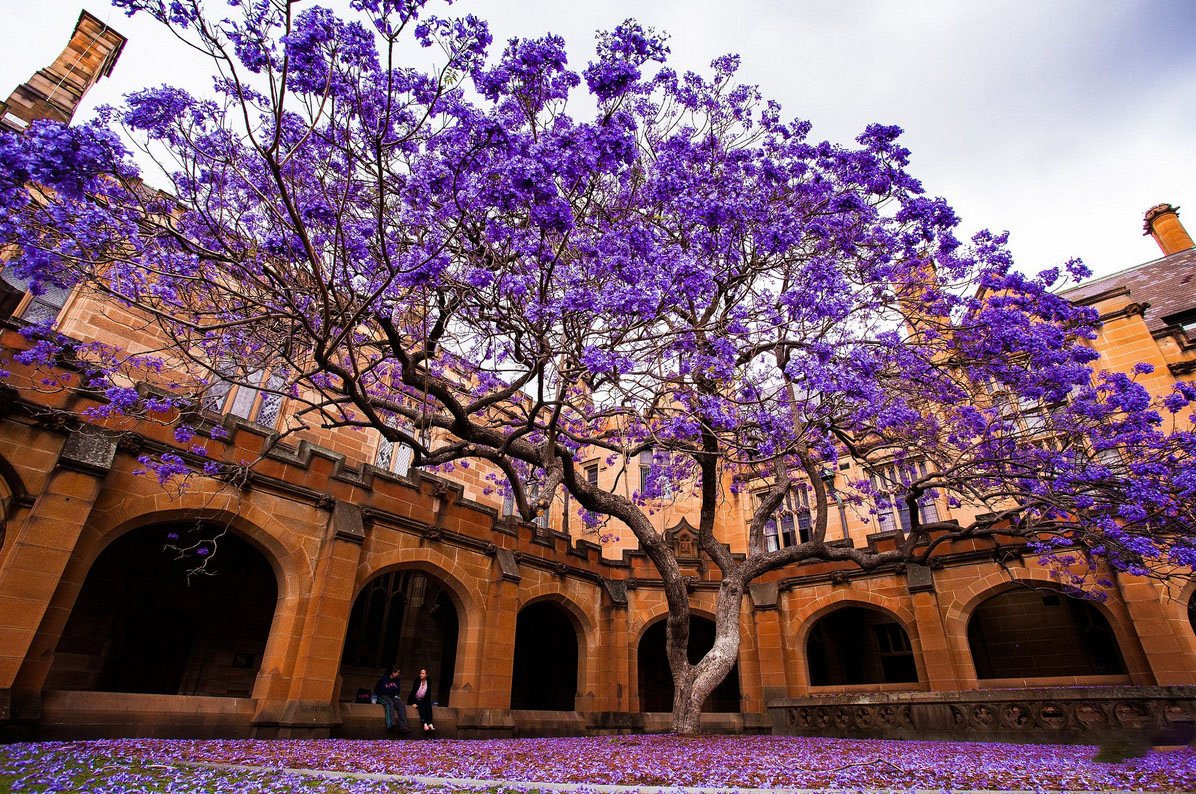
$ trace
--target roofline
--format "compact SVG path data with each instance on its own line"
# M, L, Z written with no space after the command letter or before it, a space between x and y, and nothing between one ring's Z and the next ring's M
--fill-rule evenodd
M1162 256L1104 275L1062 290L1058 294L1064 296L1070 293L1099 283L1102 281L1127 274L1144 267L1155 264L1172 257L1179 256L1195 249L1186 249L1183 251L1179 251L1172 254Z

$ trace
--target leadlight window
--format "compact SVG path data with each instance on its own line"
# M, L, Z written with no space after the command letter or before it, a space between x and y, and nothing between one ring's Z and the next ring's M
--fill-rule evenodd
M654 482L655 477L665 464L667 452L645 450L639 454L639 470L640 474L639 491L641 498L648 493L650 488L654 486L659 493L654 495L654 498L667 499L673 495L673 485L666 475L657 482Z
M42 293L38 296L29 291L29 281L17 276L13 268L5 268L0 275L0 316L22 320L34 324L57 319L69 295L69 289L49 283L44 283Z
M808 491L804 486L791 487L778 508L764 525L764 534L767 550L772 551L809 541L812 524ZM764 502L768 494L767 490L755 493L757 508Z
M876 511L878 530L882 532L909 531L911 527L910 508L906 496L910 484L928 474L929 468L925 461L903 461L870 467L868 472L871 485L875 494L874 505ZM923 494L918 501L919 520L921 524L935 523L940 519L936 502L930 494Z
M387 471L391 471L401 476L407 476L413 459L414 451L410 445L399 442L391 442L384 437L380 437L376 453L374 465Z
M242 383L233 383L233 366L226 361L216 366L217 379L207 390L203 399L203 406L207 410L223 414L230 414L270 428L277 427L285 397L281 392L285 385L285 378L276 373L267 373L263 368L249 372Z

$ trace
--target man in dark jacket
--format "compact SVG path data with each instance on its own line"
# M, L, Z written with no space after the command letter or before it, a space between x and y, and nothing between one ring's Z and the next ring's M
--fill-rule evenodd
M399 731L406 734L409 730L407 722L406 707L401 695L400 670L396 665L389 673L385 673L376 684L374 690L378 700L384 707L385 720L387 732Z

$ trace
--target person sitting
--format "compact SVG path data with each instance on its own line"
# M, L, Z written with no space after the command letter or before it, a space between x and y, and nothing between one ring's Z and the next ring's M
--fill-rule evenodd
M400 667L396 666L387 673L384 673L375 686L374 691L378 700L384 707L386 729L388 733L398 731L404 733L410 732L407 722L406 705L402 702L401 695Z
M436 731L433 721L432 700L433 695L432 688L426 669L421 669L409 696L408 705L416 705L423 728L424 735L428 736Z

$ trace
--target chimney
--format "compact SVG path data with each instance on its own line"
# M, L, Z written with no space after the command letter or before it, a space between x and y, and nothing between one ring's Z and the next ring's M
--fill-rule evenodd
M1144 224L1144 234L1153 236L1165 257L1194 247L1194 243L1178 217L1178 208L1163 202L1151 208L1145 213Z
M69 123L87 91L101 78L110 74L126 41L124 37L87 11L81 11L69 44L51 65L38 71L25 83L16 88L6 102L0 102L0 129L22 131L35 119L50 119Z

